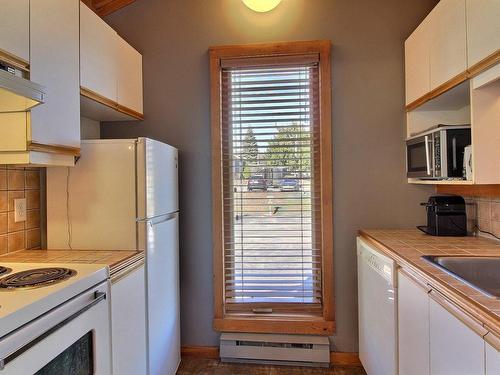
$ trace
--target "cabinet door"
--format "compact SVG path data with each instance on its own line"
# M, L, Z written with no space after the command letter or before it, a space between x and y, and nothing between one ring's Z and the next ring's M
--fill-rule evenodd
M113 374L127 375L146 374L147 364L146 341L146 301L145 278L145 268L143 264L142 266L115 283L112 280L111 293L111 314L112 336L113 370Z
M429 21L427 17L408 38L405 42L405 71L406 93L406 104L409 104L424 95L430 91L430 70L429 61L430 57L429 40Z
M441 0L429 15L430 21L430 70L431 90L448 81L459 74L465 72L467 68L466 31L465 0Z
M119 63L117 55L117 33L90 9L85 4L81 3L80 26L80 52L81 86L115 102L117 101L117 82L118 68Z
M0 0L0 50L11 54L29 64L29 0Z
M79 87L79 0L30 0L30 51L31 79L44 86L47 96L44 104L31 109L31 117L32 141L45 144L79 147L80 143L80 110Z
M500 352L488 343L485 343L486 357L486 375L495 375L500 374Z
M131 46L127 42L117 35L118 53L119 53L118 57L120 62L119 66L117 90L118 90L118 102L119 104L142 114L143 112L143 87L142 64L142 55Z
M429 374L429 299L426 289L410 278L399 271L398 274L398 339L399 361L399 374L412 375L425 375Z
M467 22L467 33L468 67L472 66L500 49L500 1L496 0L467 0L466 6Z
M461 375L484 374L485 370L484 351L484 342L482 338L459 320L434 300L431 297L430 302L430 373L433 375Z

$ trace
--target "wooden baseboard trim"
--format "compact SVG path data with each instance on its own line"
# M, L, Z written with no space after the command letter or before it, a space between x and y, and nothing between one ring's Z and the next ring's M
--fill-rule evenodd
M362 365L359 358L359 354L355 352L331 352L330 355L330 361L331 365L344 366L350 366L361 367Z
M219 348L210 346L181 346L181 357L187 357L203 359L219 359Z
M187 358L210 359L219 359L219 348L212 346L181 346L181 357ZM358 367L362 366L360 361L358 353L344 352L330 352L330 361L331 365L336 366L353 366Z

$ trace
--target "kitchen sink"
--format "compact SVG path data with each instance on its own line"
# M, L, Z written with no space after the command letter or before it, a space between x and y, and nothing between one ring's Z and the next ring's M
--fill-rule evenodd
M464 282L491 298L500 299L500 257L481 257L459 256L423 256L422 258L456 278Z

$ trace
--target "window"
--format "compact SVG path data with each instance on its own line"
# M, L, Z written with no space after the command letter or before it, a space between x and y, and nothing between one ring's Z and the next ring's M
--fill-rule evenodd
M223 331L237 331L307 333L331 333L333 329L332 200L330 57L330 43L325 41L211 48L213 173L215 315L215 327Z

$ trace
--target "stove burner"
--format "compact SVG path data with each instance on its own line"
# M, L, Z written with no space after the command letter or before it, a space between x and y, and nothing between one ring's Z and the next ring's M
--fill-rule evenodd
M11 269L3 266L0 266L0 275L3 275L8 273L11 272Z
M0 281L0 290L6 290L23 289L36 288L51 285L65 280L76 275L76 271L71 269L63 268L41 268L39 269L33 269L19 272L3 277Z

